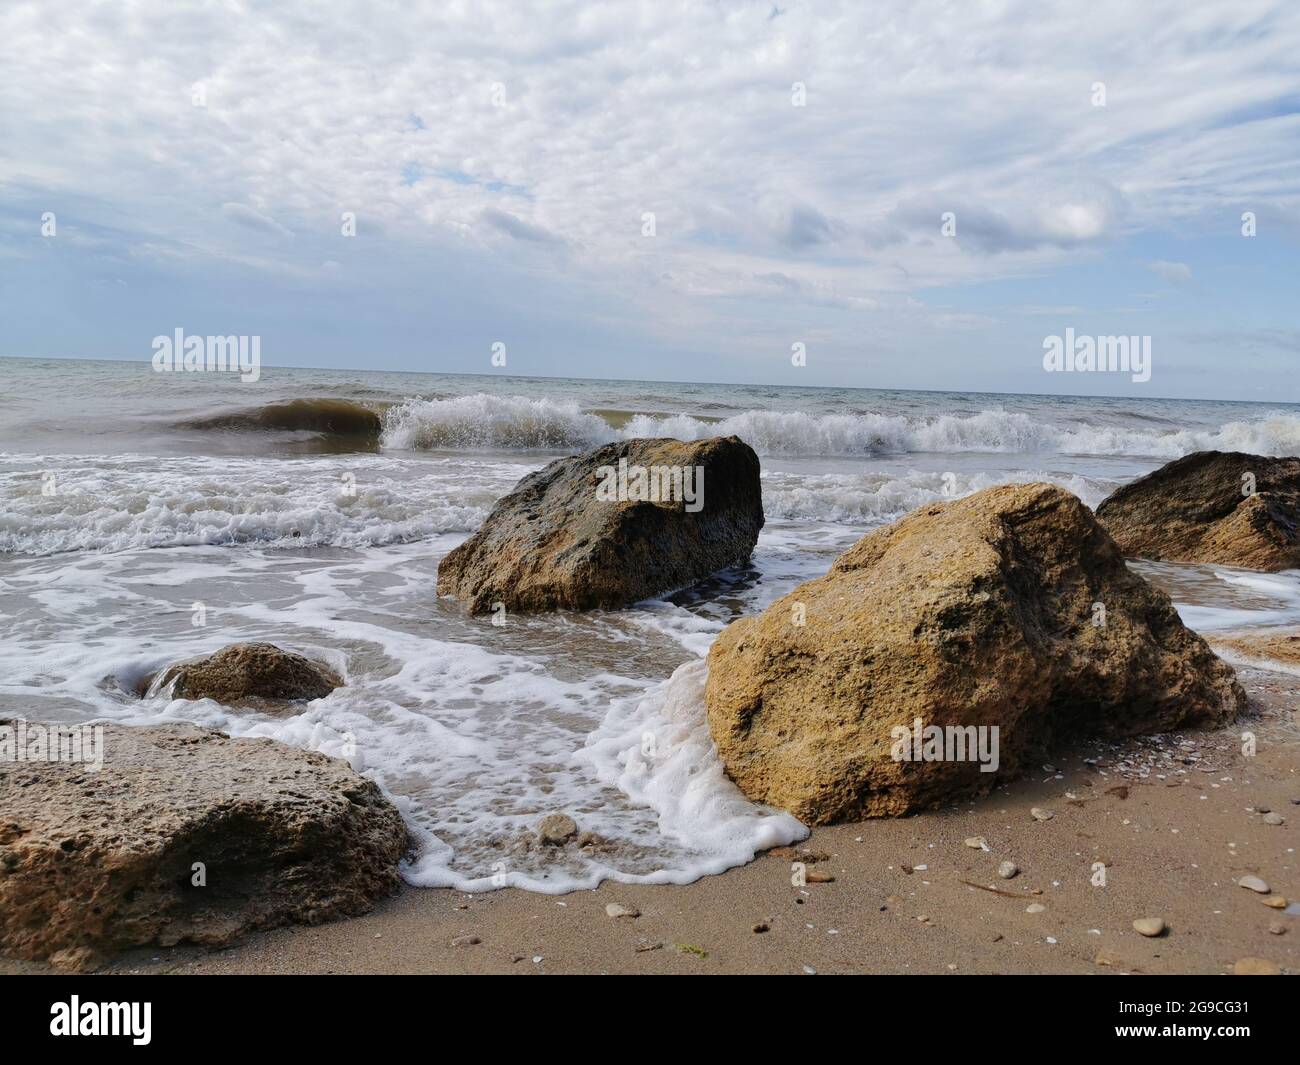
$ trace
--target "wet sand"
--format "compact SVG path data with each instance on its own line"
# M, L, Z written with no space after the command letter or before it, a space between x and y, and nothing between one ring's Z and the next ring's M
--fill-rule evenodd
M232 948L214 951L190 947L133 951L103 971L129 973L1230 973L1239 958L1264 957L1284 972L1300 972L1300 904L1289 915L1235 882L1251 873L1289 901L1300 898L1296 848L1300 833L1300 678L1246 667L1239 672L1251 696L1255 714L1229 730L1075 747L1054 757L1052 765L973 802L923 815L817 829L798 849L826 857L804 862L810 882L825 873L834 881L792 885L792 859L769 852L744 867L685 886L605 886L554 898L510 889L474 896L448 890L407 888L362 918L314 927L285 928L249 937ZM1157 939L1136 934L1131 922L1143 917L1162 917L1169 929ZM45 972L45 966L3 961L0 972ZM608 917L609 903L640 911L638 917ZM1241 753L1245 730L1256 735L1256 756ZM1006 859L1022 870L1009 881L996 873ZM1106 863L1106 885L1093 885L1097 860ZM1050 821L1034 820L1034 806L1053 812ZM966 838L984 837L988 851L966 845ZM1265 822L1267 810L1286 818L1281 826Z

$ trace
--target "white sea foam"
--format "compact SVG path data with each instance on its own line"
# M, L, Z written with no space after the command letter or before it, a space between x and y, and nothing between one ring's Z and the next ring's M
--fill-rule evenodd
M383 438L385 446L396 449L449 450L535 450L544 451L581 449L618 439L618 435L601 417L583 412L575 402L517 396L498 396L481 393L459 397L434 400L411 400L390 408L385 415Z
M682 414L666 417L643 414L633 416L619 430L570 401L479 393L450 399L408 401L390 408L385 419L384 444L393 449L466 450L571 450L634 437L670 437L689 440L719 435L738 435L763 456L863 456L911 453L1026 453L1171 458L1202 449L1239 450L1268 455L1300 454L1300 417L1280 412L1251 421L1231 421L1215 429L1164 430L1098 425L1058 424L999 407L968 415L946 414L918 417L866 413L815 415L800 411L749 410L714 422Z
M1034 471L1010 471L998 474L915 471L899 476L882 473L858 473L796 474L774 471L762 475L763 506L766 518L805 522L812 521L856 525L873 525L891 521L921 506L954 499L996 484L1041 481L1056 483L1080 497L1087 505L1095 507L1116 485L1079 476L1064 476Z
M512 618L503 630L436 598L432 590L438 557L458 538L444 535L433 541L318 556L252 548L235 556L222 547L51 556L0 563L0 588L9 603L21 603L0 646L0 712L48 720L108 719L139 725L185 720L238 735L263 736L348 759L392 795L421 844L420 854L403 873L414 884L480 892L508 884L551 894L595 886L603 880L681 884L744 862L765 847L803 837L805 829L793 818L749 804L722 772L709 739L702 700L703 664L670 634L639 623L642 611L580 615L580 631L559 635L553 618ZM271 716L203 700L172 699L163 691L141 700L133 694L143 679L168 664L238 640L267 640L327 662L345 678L344 686L286 716ZM600 840L593 848L524 847L543 815L563 811ZM657 603L646 614L678 613L679 629L702 652L721 625ZM208 599L207 627L191 625L191 602ZM663 680L685 657L696 667Z
M470 531L483 521L492 504L528 467L508 465L405 465L385 456L356 455L339 458L282 459L128 456L99 457L0 456L0 551L37 555L71 551L117 551L135 548L250 543L351 547L409 541L449 531ZM53 494L47 494L47 474L52 475Z

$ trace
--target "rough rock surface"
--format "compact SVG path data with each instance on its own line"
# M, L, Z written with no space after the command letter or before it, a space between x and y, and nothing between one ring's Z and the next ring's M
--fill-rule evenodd
M1245 695L1230 669L1179 619L1167 596L1128 570L1117 546L1080 500L1054 485L996 486L955 502L922 508L892 525L870 533L837 559L827 576L804 584L757 616L743 618L725 628L710 650L706 699L709 727L727 771L749 798L787 809L809 824L905 813L990 788L1056 739L1077 734L1122 735L1228 722L1245 706ZM893 726L912 728L918 717L925 726L999 726L999 769L981 774L978 761L895 760Z
M1272 458L1243 453L1207 451L1185 456L1117 490L1097 508L1097 516L1128 556L1159 560L1225 564L1266 571L1300 568L1300 458ZM1245 494L1252 479L1254 494Z
M161 672L149 685L150 694L170 689L171 697L190 699L209 698L221 703L230 704L253 699L281 701L323 698L343 683L341 678L324 666L303 656L266 643L244 643L227 646L207 657L171 666Z
M489 613L499 601L507 611L527 612L554 609L616 608L694 584L723 568L748 560L763 524L758 458L750 447L734 436L689 442L666 439L638 439L615 443L557 461L522 479L511 493L499 501L481 528L440 562L436 591L465 601L472 613ZM623 459L630 468L703 468L702 507L692 511L676 492L672 500L613 501L599 498L603 469L616 470Z
M364 912L398 887L397 864L410 846L402 817L374 783L356 774L346 763L266 739L236 739L188 724L136 727L104 725L102 769L71 762L0 762L0 954L85 968L127 947L191 942L219 947L250 931L293 922L312 923ZM207 886L194 886L195 863L203 863Z

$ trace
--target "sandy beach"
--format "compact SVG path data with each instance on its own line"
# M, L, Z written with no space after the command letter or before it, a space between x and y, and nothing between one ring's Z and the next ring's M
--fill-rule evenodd
M210 951L192 947L132 951L102 970L111 973L523 973L770 974L893 973L1230 973L1241 958L1265 958L1284 972L1300 971L1300 879L1295 848L1300 817L1300 728L1295 716L1300 678L1247 667L1239 672L1255 713L1233 729L1074 747L1038 772L961 806L916 816L818 828L795 851L809 873L805 887L793 886L791 857L771 852L742 867L680 887L614 885L552 897L509 888L480 895L408 887L364 917L312 927L290 927L252 936L230 949ZM1132 921L1159 916L1169 928L1156 939L1136 934ZM1260 876L1273 890L1269 897L1236 885L1244 875ZM41 965L4 960L0 973L49 971ZM1255 734L1257 755L1243 758L1241 733ZM1017 876L1002 880L996 870L1007 859L1020 867ZM1106 864L1106 886L1092 885L1098 860ZM609 904L640 912L637 917L607 915ZM1265 902L1276 895L1288 899L1291 914ZM1282 826L1264 822L1269 810L1286 818ZM1050 820L1036 821L1033 808L1052 812ZM983 836L988 852L966 844Z

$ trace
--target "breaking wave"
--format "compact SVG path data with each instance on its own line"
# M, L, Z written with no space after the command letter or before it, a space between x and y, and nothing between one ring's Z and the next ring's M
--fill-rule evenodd
M1252 421L1234 421L1209 430L1061 425L997 408L970 415L946 414L919 418L865 413L816 416L805 412L749 410L718 420L681 415L666 416L603 411L604 417L581 409L576 402L478 394L454 398L408 401L389 408L384 417L382 444L391 449L571 451L634 437L671 437L688 440L724 435L738 435L763 456L867 456L891 454L980 452L1148 457L1168 460L1200 449L1235 450L1274 456L1300 454L1300 417L1278 412Z
M382 429L381 411L349 400L317 397L297 399L180 422L178 428L203 430L250 431L306 431L337 437L378 438Z

